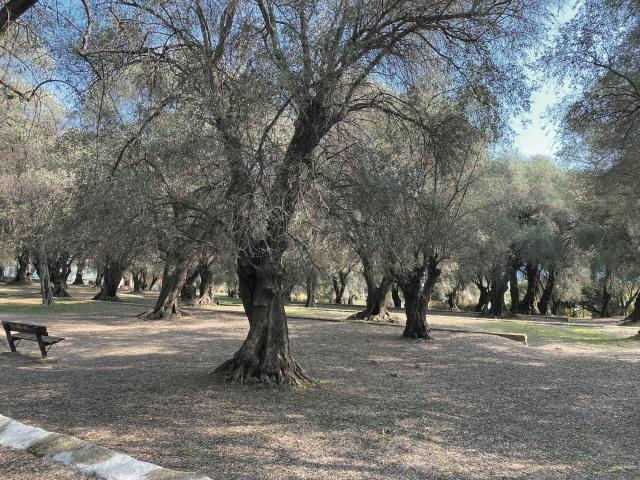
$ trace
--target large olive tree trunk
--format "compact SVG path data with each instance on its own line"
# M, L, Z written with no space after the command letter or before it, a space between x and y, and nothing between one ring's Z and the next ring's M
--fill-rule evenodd
M53 285L54 296L59 297L71 297L71 296L67 289L67 284L71 269L72 258L68 253L64 252L49 260L49 266L48 264L49 271Z
M344 304L344 294L346 287L347 283L347 279L350 274L352 270L353 266L339 271L337 276L335 275L332 276L332 283L335 295L335 304Z
M508 290L509 285L510 271L502 272L497 270L494 274L489 290L489 298L490 302L489 315L493 317L504 317L506 314L506 310L504 296Z
M556 280L556 276L555 269L551 268L548 273L548 277L538 304L538 308L539 312L543 315L548 315L551 311L551 306L555 285Z
M17 268L16 277L13 282L20 283L26 283L30 280L28 275L30 259L30 254L29 250L24 249L20 254L17 259Z
M195 302L196 305L202 306L215 305L214 286L215 266L212 259L204 261L199 269L200 278L199 295Z
M314 272L307 275L306 282L306 298L305 307L315 307L316 305L317 276Z
M606 318L612 316L612 310L611 305L612 295L609 288L609 284L611 279L611 272L607 269L604 276L601 281L602 289L601 291L599 316L602 318Z
M256 255L252 257L243 256L238 259L237 269L239 281L239 291L250 326L246 340L233 357L218 367L215 371L228 381L239 382L252 378L264 383L287 384L305 382L310 380L294 359L290 349L283 294L284 272L281 265L280 259L271 257L263 248Z
M148 290L151 291L159 279L159 276L154 273L152 276L151 282L149 283Z
M95 287L99 288L102 287L103 283L104 273L104 267L100 262L96 267L96 274Z
M454 311L455 311L459 310L458 305L458 294L459 286L457 285L453 287L453 289L448 293L447 298L447 302L449 310Z
M180 295L180 300L187 301L191 301L195 299L197 295L195 283L200 274L198 266L192 270L188 272L181 288Z
M640 291L639 291L635 299L633 311L625 318L624 323L635 323L640 322Z
M37 272L40 279L40 287L43 305L50 305L54 304L54 293L49 270L47 255L42 252L37 262Z
M106 301L119 301L117 294L117 292L126 267L116 260L108 259L104 265L101 272L101 290L93 298L93 300Z
M371 320L385 320L389 315L387 308L388 306L388 295L394 280L390 276L384 275L378 284L376 284L372 277L367 283L367 287L366 308L362 311L350 317L351 318L359 318Z
M86 266L86 261L85 259L81 259L77 264L77 269L75 277L73 282L72 285L80 285L80 286L84 285L83 276L83 272Z
M366 304L365 309L350 316L349 319L365 319L373 321L383 321L388 319L390 315L387 309L388 302L387 298L394 281L391 275L385 274L380 278L379 282L376 281L375 270L372 262L366 253L361 251L359 254L363 267L363 275L367 287Z
M233 228L235 242L238 254L237 267L240 294L250 325L248 336L234 357L221 365L216 371L224 378L231 381L243 381L249 378L255 378L264 383L293 384L311 381L293 358L289 345L288 329L283 296L284 271L282 265L283 255L288 247L289 223L296 210L296 206L302 191L302 182L304 174L312 163L312 154L321 139L330 129L329 114L325 107L325 98L318 92L318 97L309 99L300 112L294 124L293 134L282 160L277 166L274 180L269 193L270 212L267 219L265 235L262 239L254 238L255 207L253 203L255 188L245 167L244 157L245 153L241 140L230 131L225 131L225 154L231 168L230 187L227 192L236 212Z
M405 307L406 323L403 333L403 337L416 339L421 338L426 339L430 338L429 328L426 319L427 303L427 299L425 295L426 269L421 267L410 274L405 275L401 281L397 282L401 289L405 299Z
M178 309L178 300L182 287L186 281L190 263L189 259L184 255L179 252L173 252L167 256L163 272L162 282L158 298L153 309L138 316L142 318L153 320L177 317L185 313Z
M138 293L142 292L147 289L147 273L145 269L140 270L132 271L133 287L133 292Z
M479 291L479 297L478 302L475 308L475 312L483 313L487 309L489 302L489 284L485 285L484 275L475 279L474 283L477 287Z
M395 308L402 308L402 300L399 293L399 288L397 283L394 283L391 289L391 295L393 303Z
M429 307L429 303L433 289L438 281L441 271L438 267L438 260L433 256L428 256L422 265L416 267L409 273L405 273L396 277L397 282L402 291L405 301L405 308L406 322L402 337L416 339L427 339L431 338L428 324L426 320L426 314Z
M540 270L537 263L531 262L527 262L525 267L527 280L527 289L521 305L520 312L524 314L534 315L539 313L537 306L537 299L539 288L539 284Z

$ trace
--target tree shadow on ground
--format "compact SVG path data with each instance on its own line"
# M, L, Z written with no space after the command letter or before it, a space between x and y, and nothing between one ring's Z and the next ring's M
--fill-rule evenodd
M602 354L589 356L528 348L507 340L474 335L437 334L433 342L417 342L401 339L396 329L378 326L295 321L290 327L293 352L312 377L321 379L320 386L299 390L221 384L214 380L212 370L239 347L247 330L246 320L234 315L200 314L179 322L67 318L52 323L70 339L59 346L57 363L27 362L0 355L1 413L54 431L69 433L164 466L231 478L457 478L492 478L501 475L511 478L610 478L613 471L622 479L630 466L637 466L638 423L631 406L640 392L637 364Z

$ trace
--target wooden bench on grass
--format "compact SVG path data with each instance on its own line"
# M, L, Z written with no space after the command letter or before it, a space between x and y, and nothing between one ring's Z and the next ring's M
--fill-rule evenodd
M5 331L11 352L17 352L16 347L19 342L23 340L37 342L41 352L43 360L47 358L47 353L51 346L63 340L63 337L57 337L49 336L46 326L20 322L6 321L1 321Z

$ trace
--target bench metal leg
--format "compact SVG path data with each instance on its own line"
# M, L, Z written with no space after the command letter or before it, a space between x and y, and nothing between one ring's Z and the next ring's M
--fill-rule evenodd
M44 343L41 336L37 334L36 337L42 356L43 360L47 358L47 351Z
M7 338L7 339L11 352L16 352L16 346L12 337L10 329L5 325L4 324L4 328Z

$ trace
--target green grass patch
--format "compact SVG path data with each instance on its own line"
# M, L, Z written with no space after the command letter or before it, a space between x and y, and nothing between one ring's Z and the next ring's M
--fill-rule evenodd
M54 315L62 313L100 313L106 310L105 305L100 302L81 300L64 300L56 299L56 303L48 306L42 305L39 301L32 303L8 300L4 298L0 298L0 313L15 313L24 314L31 313L41 315Z
M515 333L526 334L530 345L535 346L551 343L562 343L581 344L605 348L625 347L640 348L640 340L635 338L638 329L638 325L620 326L592 326L558 325L515 319L494 319L459 316L444 316L434 312L427 318L433 328L456 329L497 333ZM19 285L9 284L0 284L0 313L31 314L41 316L54 316L58 314L75 313L99 314L121 308L118 303L95 302L88 299L94 290L88 291L86 287L71 287L70 292L75 297L57 299L53 306L42 306L38 284ZM337 321L343 321L362 307L355 305L343 305L321 304L317 307L308 308L294 302L286 306L287 315L294 317L323 319ZM216 296L221 305L200 308L214 312L245 314L240 299L226 296ZM120 299L126 303L141 303L152 305L155 301L155 295L119 292ZM401 322L405 319L403 311L396 311L395 314ZM357 328L367 328L366 324L356 323Z
M480 330L495 333L518 333L527 335L529 344L534 346L549 343L578 343L601 347L630 346L636 346L640 347L640 343L631 337L629 329L615 326L579 326L557 325L507 319L503 320L493 319L450 317L431 317L430 322L433 327L448 328L457 328L467 330Z
M606 348L615 347L640 347L640 342L633 338L636 331L627 327L609 326L598 327L594 326L578 326L558 325L514 319L489 319L473 317L440 316L436 313L429 316L428 320L433 328L456 329L472 331L483 331L493 333L515 333L526 334L530 345L537 346L549 343L577 343ZM345 321L357 308L336 305L329 307L325 305L318 307L310 308L295 304L286 305L286 315L311 319L316 318L341 321ZM221 305L209 307L210 310L244 314L244 309L238 304L227 304L221 300ZM396 312L397 317L403 320L403 312ZM359 326L367 324L354 324Z

